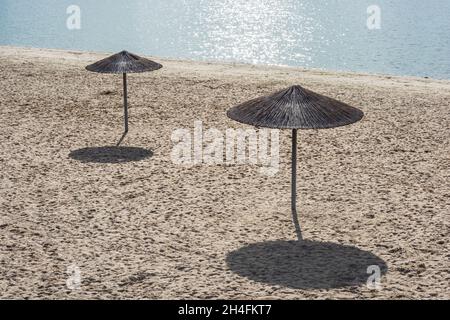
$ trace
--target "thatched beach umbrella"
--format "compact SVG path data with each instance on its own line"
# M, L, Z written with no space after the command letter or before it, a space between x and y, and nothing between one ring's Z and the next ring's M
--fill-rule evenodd
M123 74L123 82L124 110L125 132L126 134L128 131L128 114L127 91L127 73L138 73L157 70L163 67L162 65L153 61L138 56L127 51L123 51L88 66L85 68L89 71L101 73L106 73Z
M258 127L264 127L278 129L292 129L292 173L291 196L291 209L297 226L298 224L296 212L296 184L297 152L297 129L317 129L338 127L350 124L358 121L362 119L364 115L362 111L336 100L319 94L306 89L300 86L296 85L267 96L254 99L232 108L227 112L227 116L236 121ZM297 230L300 239L300 230Z

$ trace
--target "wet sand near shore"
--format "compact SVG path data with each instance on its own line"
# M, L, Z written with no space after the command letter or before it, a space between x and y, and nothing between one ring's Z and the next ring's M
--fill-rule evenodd
M322 299L369 299L450 298L450 246L448 242L450 231L450 159L450 81L275 67L183 61L151 58L165 66L157 72L129 75L130 131L121 144L122 149L114 148L123 133L121 75L100 75L83 70L85 66L106 56L98 53L0 47L0 142L1 183L0 190L0 298L63 299L134 299ZM365 119L353 125L334 129L299 131L298 214L305 241L298 244L290 210L290 131L280 131L280 171L271 177L260 173L258 164L180 166L172 162L172 133L181 127L193 131L195 121L201 121L205 129L250 128L226 118L226 110L236 104L296 83L364 110ZM373 270L369 266L378 266L381 274L381 288L374 290L365 285Z

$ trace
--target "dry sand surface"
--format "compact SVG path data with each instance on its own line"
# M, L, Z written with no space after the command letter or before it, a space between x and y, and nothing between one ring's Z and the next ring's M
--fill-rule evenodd
M450 298L449 195L450 81L303 70L292 68L207 63L154 59L165 66L158 72L129 75L130 132L122 143L123 147L144 148L122 150L129 161L111 162L113 158L98 158L99 152L106 153L112 149L79 150L116 145L122 131L121 76L85 72L84 66L106 56L101 54L6 47L0 47L0 142L1 179L0 196L0 298L146 298L150 299L207 298L283 299L335 298ZM173 146L171 135L176 128L193 128L195 120L202 121L205 129L249 128L227 119L225 111L236 103L292 85L297 83L360 108L366 113L363 121L347 127L299 132L298 211L305 243L297 243L290 208L290 131L280 131L280 172L271 178L260 173L258 165L203 165L190 167L173 164L170 156ZM378 265L382 274L380 291L366 287L368 265ZM72 280L70 265L81 272L81 286Z

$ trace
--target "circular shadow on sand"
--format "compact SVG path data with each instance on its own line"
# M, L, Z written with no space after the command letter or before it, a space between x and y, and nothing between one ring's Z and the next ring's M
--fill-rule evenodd
M135 147L109 146L103 147L96 147L84 148L72 151L69 155L70 158L83 162L104 163L123 163L135 161L139 161L152 156L154 154L151 150Z
M251 280L298 289L327 289L351 286L358 286L366 283L369 277L374 272L367 273L368 267L374 265L379 267L382 275L387 272L387 265L382 259L371 253L351 246L347 246L334 243L309 241L275 241L251 244L232 252L227 255L227 264L232 271Z

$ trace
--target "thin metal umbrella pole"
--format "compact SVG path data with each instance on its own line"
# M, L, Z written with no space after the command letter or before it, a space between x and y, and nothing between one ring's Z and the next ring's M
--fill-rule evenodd
M295 227L298 240L300 241L303 239L300 226L298 219L296 204L297 200L297 129L293 129L292 134L292 166L291 189L291 208Z
M123 73L123 87L124 105L124 117L125 129L125 133L129 132L128 131L128 111L127 92L127 74L125 73Z
M291 180L292 178L291 189L291 206L292 212L296 212L296 188L297 168L297 129L293 129L292 134L292 175Z

